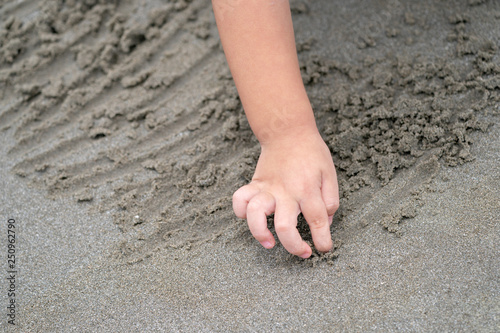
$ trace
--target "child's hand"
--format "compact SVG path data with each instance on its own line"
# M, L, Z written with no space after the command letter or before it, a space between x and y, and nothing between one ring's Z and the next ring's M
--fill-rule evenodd
M262 144L262 151L251 183L242 187L233 194L233 208L238 217L247 219L251 234L266 248L272 248L275 244L274 237L268 229L266 216L274 212L275 230L282 244L290 253L307 259L312 253L311 248L302 239L296 227L298 214L302 212L309 225L315 246L320 252L328 252L332 246L330 227L333 215L339 206L339 199L336 173L329 150L317 131L305 132L299 134L295 133L281 137L277 140Z
M298 214L302 212L310 227L314 243L318 250L325 252L331 250L332 244L329 226L339 201L336 174L329 150L317 130L313 112L302 81L296 50L291 13L288 1L273 1L263 0L245 1L212 0L221 39L231 71L250 125L262 147L261 153L252 182L238 190L233 196L233 208L238 217L247 219L252 234L265 248L272 248L275 244L274 237L268 229L266 215L275 213L275 229L282 244L291 253L307 259L313 251L302 239L296 227Z

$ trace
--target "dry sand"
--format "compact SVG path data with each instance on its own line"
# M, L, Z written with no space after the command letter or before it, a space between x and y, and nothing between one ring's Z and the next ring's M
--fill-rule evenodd
M0 163L2 192L0 218L4 220L15 218L18 224L19 263L17 329L22 332L143 331L498 331L500 323L500 264L498 260L500 237L500 128L497 124L500 111L500 3L496 1L292 1L298 49L304 80L316 113L318 125L330 147L341 185L341 207L332 224L335 251L305 261L291 256L280 246L268 252L253 240L244 222L234 218L229 202L233 191L250 179L260 150L246 121L220 46L209 1L95 1L0 1ZM310 239L305 222L299 219L299 230ZM5 249L6 236L1 236L1 248ZM0 327L8 329L6 316ZM7 305L6 291L0 301Z

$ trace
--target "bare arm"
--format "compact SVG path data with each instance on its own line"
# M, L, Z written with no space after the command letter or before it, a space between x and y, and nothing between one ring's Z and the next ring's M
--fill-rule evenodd
M233 197L233 206L237 216L248 220L249 228L256 239L266 248L272 248L276 242L267 227L266 216L275 212L275 229L282 244L289 252L305 258L311 256L311 249L301 238L296 228L297 216L301 211L309 224L316 248L321 251L329 251L332 245L329 226L333 215L338 207L338 191L335 170L329 151L318 132L311 106L302 82L296 51L290 8L287 0L212 0L214 11L226 57L251 127L260 142L262 151L252 182L238 190Z

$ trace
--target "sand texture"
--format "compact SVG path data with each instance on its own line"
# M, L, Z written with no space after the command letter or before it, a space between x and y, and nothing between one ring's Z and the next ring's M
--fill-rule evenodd
M324 256L315 251L308 261L292 257L280 245L267 252L252 237L245 222L236 218L231 209L231 194L251 179L260 148L248 125L221 48L209 0L170 0L0 1L0 162L2 192L0 219L16 218L20 224L20 291L17 329L23 332L204 331L470 331L493 332L500 328L500 225L500 1L360 1L305 0L291 1L301 71L321 132L332 153L339 179L341 206L331 225L335 248ZM312 241L306 223L300 215L298 227L305 240ZM13 329L2 319L0 329Z

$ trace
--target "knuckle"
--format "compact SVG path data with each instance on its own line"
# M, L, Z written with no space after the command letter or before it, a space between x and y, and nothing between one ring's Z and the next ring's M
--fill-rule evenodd
M326 207L328 212L328 215L333 215L338 209L340 205L338 199L334 199L336 200L328 201L330 202L326 203Z
M275 222L275 229L276 233L285 233L289 231L290 231L291 227L288 224L284 223Z
M232 202L234 203L238 201L239 201L239 196L238 192L234 192L236 193L233 193L232 198Z
M236 202L244 201L244 194L241 188L240 189L233 193L232 199L233 203L238 203Z
M301 183L296 186L296 188L297 192L301 194L301 196L305 198L309 198L313 196L315 192L316 189L313 187L308 183Z
M233 197L233 201L232 206L233 206L233 210L235 214L238 218L242 218L242 219L246 218L246 206L244 205L244 201L239 201L241 200L234 199L234 195Z
M327 222L323 220L325 219L319 218L313 218L309 220L308 223L311 229L321 229L325 224Z
M259 209L263 206L263 204L262 200L258 198L254 198L248 203L247 210L251 211L255 211Z
M258 231L253 231L252 234L254 238L260 242L261 241L265 240L266 238L266 234L264 232Z

